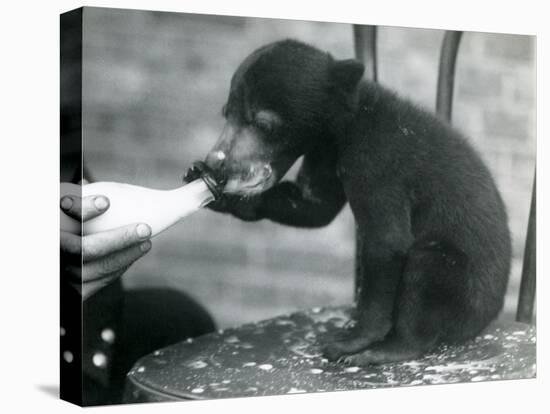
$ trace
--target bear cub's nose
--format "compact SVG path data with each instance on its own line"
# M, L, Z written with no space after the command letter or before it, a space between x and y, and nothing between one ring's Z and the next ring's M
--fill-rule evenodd
M206 159L206 163L211 169L216 170L221 169L226 159L226 153L221 150L217 150L208 153Z

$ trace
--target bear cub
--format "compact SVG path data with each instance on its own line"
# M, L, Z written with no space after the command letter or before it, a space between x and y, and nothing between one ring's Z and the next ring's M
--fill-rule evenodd
M298 41L284 40L261 47L244 60L232 77L229 96L223 110L226 123L220 138L206 158L205 164L226 181L223 198L211 207L249 221L267 219L290 226L317 227L328 225L348 201L356 221L359 253L359 283L353 325L321 345L326 358L356 365L376 364L417 358L441 342L462 342L477 335L496 317L502 307L510 269L511 245L504 204L488 169L463 136L433 114L419 108L376 83L362 80L364 65L356 60L336 60L329 54ZM303 154L303 163L295 182L280 181L293 163Z

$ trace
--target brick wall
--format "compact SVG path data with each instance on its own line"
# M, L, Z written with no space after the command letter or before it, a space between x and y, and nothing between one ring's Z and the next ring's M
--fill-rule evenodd
M330 51L337 58L351 57L353 51L350 25L265 19L254 19L101 9L86 9L84 15L84 156L95 180L120 181L163 189L173 188L181 184L181 176L193 160L202 158L216 139L222 125L220 109L225 100L231 75L242 59L257 47L274 40L293 37ZM207 306L222 327L255 320L305 307L350 302L353 290L353 219L347 207L332 224L323 229L299 230L266 222L244 223L228 216L201 211L155 239L152 251L132 267L123 278L127 286L169 286L186 291ZM514 240L514 269L507 309L513 309L525 236L535 155L535 113L534 42L530 37L469 33L464 36L460 51L455 100L454 123L472 139L495 175L508 207ZM380 81L424 106L433 109L441 31L381 27L379 35Z

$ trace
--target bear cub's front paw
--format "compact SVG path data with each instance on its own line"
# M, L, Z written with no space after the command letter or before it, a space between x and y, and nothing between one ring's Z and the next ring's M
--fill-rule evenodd
M260 211L261 201L261 195L258 195L250 197L244 197L235 195L225 194L221 199L214 202L209 205L210 208L215 211L229 213L238 218L245 221L256 221L263 218Z

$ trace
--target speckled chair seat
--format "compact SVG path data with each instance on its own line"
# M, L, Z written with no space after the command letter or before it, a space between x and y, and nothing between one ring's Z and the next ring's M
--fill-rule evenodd
M495 322L476 338L463 345L443 345L418 360L374 366L358 367L329 362L320 355L318 338L341 329L349 321L350 307L312 309L206 335L159 350L139 360L128 374L124 402L133 403L292 394L293 393L339 391L376 388L508 379L533 378L536 374L536 329L531 325L517 322L507 323Z

